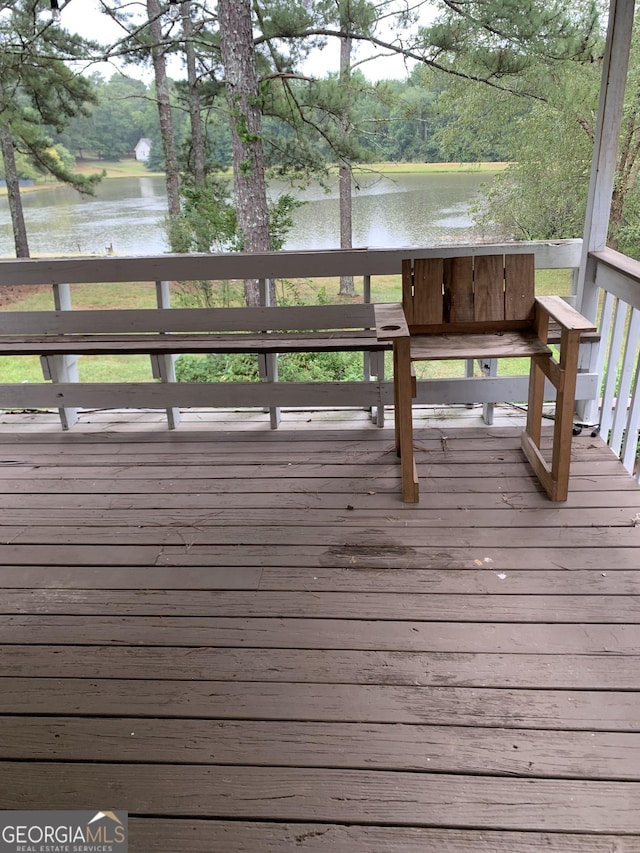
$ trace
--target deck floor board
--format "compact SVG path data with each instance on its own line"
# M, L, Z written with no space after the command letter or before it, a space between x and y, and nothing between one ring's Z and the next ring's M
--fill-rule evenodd
M445 423L415 431L422 497L419 505L403 505L391 430L304 427L273 432L254 422L249 430L193 421L169 434L149 415L113 421L98 413L92 424L64 434L35 416L0 420L0 809L113 807L130 812L131 853L294 853L533 853L542 849L572 853L640 853L640 489L598 437L574 438L570 499L564 504L549 504L523 458L516 427L456 428Z

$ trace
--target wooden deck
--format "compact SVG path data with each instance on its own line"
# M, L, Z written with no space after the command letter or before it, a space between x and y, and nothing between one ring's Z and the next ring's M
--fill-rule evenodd
M16 420L1 424L0 809L119 808L130 812L131 850L137 853L278 853L292 851L347 853L640 852L640 490L599 438L575 438L570 500L560 506L548 503L523 460L517 428L418 429L416 445L423 492L419 506L402 505L392 432L384 428L332 429L235 431L181 427L177 432L103 424L62 434L57 427Z

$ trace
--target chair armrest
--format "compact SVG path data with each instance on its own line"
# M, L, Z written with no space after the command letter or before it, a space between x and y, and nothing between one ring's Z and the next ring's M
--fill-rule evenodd
M409 330L401 303L374 303L374 313L376 329L376 335L379 341L387 341L402 337L409 337Z
M560 296L544 296L535 298L536 305L543 309L547 314L563 328L572 331L591 332L596 331L596 326L566 302Z

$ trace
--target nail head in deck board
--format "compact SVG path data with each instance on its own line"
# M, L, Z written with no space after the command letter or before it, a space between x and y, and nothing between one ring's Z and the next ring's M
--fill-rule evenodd
M45 789L49 809L74 808L79 796L90 801L117 800L126 804L128 811L137 815L164 815L287 820L310 820L446 827L614 833L640 833L640 783L509 778L338 770L214 766L65 764L0 762L0 789L4 790L5 808L23 808L25 803L40 800Z
M563 732L419 725L256 721L214 721L179 719L48 717L5 717L2 723L12 738L0 741L0 760L111 761L116 753L120 762L135 763L215 764L396 770L486 775L490 765L492 775L613 780L640 780L640 733L602 732Z
M640 656L502 654L498 653L422 652L367 650L329 650L238 648L191 648L96 646L16 646L0 646L0 676L92 678L95 674L135 680L173 679L177 681L208 680L224 681L374 685L476 687L522 689L640 690Z
M502 832L469 830L445 830L433 828L415 828L300 823L288 824L233 821L139 819L129 817L129 836L135 850L152 850L156 853L174 853L188 840L190 853L305 853L442 853L537 853L541 850L571 853L640 853L640 839L636 837L604 835Z
M121 679L60 679L7 677L0 681L0 714L33 714L35 709L46 709L47 715L184 717L189 718L414 723L487 727L629 731L637 731L640 725L640 693L615 691L517 690L481 688L418 687L306 684L289 684L258 682L192 682L186 692L181 681L132 681Z
M507 653L557 655L559 649L567 655L594 654L611 656L640 654L640 626L622 624L484 623L410 622L404 621L258 618L156 617L43 616L21 615L17 616L0 616L0 642L9 646L17 644L53 645L102 645L192 647L335 649L477 653Z
M301 592L202 591L195 597L187 591L129 590L6 590L0 603L0 614L50 614L172 616L230 616L301 617L316 618L413 619L423 621L477 621L476 605L465 595ZM483 618L489 621L504 622L582 622L640 623L640 596L553 596L483 595L481 605Z

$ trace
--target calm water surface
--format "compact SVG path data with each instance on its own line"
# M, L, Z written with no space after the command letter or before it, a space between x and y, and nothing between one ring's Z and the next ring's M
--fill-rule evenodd
M159 254L168 251L164 230L166 203L164 178L150 177L107 179L97 189L95 197L84 198L68 187L58 186L23 194L23 204L32 254L103 254L111 248L119 255ZM354 229L353 242L355 247L397 247L468 241L476 236L467 212L470 204L492 178L491 173L468 172L396 175L392 179L373 176L362 177L353 202ZM295 222L286 244L286 249L326 249L339 247L338 192L336 183L328 195L317 185L295 193L307 203L294 213ZM0 255L15 255L7 198L0 198ZM272 196L289 189L286 185L274 182L269 190Z

